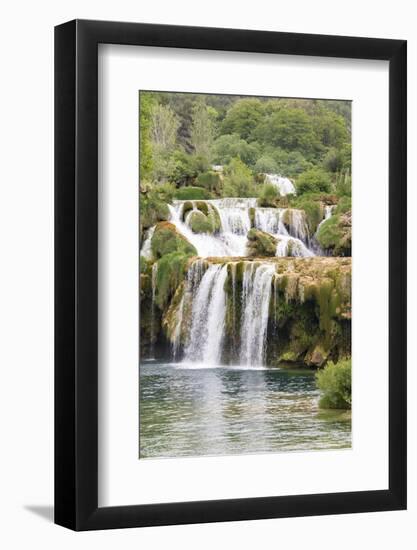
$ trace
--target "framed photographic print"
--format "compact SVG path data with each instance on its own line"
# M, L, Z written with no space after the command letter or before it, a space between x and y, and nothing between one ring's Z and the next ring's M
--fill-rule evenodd
M55 522L75 530L114 528L405 509L406 501L406 41L77 20L55 27L56 338L55 388Z

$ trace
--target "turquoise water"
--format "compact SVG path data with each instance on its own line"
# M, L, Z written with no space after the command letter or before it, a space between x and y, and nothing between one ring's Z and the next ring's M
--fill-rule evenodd
M325 411L318 409L318 394L313 372L304 370L271 369L232 367L212 367L143 361L140 368L140 458L153 458L222 455L349 448L351 444L351 411Z

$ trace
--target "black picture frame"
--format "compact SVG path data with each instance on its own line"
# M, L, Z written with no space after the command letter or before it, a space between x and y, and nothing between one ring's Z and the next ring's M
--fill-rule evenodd
M74 20L55 27L55 523L76 530L86 530L285 517L395 510L406 509L406 41L213 28L206 28L79 20ZM150 46L380 60L389 61L389 489L328 494L314 494L113 507L98 507L98 242L98 44L113 44Z

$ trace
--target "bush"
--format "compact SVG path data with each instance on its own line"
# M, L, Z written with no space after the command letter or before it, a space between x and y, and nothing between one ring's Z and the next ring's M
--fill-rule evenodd
M212 158L214 163L222 165L228 164L232 159L238 157L246 164L252 166L256 161L259 155L259 144L248 144L245 140L240 138L238 134L226 134L220 136L214 143L212 149Z
M270 183L265 183L260 189L258 202L259 206L264 207L276 207L276 201L280 196L279 191L276 186Z
M195 187L189 186L191 187L182 187L176 190L174 195L174 199L177 199L181 201L203 201L208 199L212 199L213 197L212 193L201 187Z
M220 193L222 186L222 181L221 177L219 173L212 170L201 173L198 175L196 182L199 186L203 187L211 192Z
M330 175L322 169L315 167L301 174L298 178L296 182L297 194L310 193L316 193L320 192L329 193L331 189L331 182Z
M258 173L276 173L277 171L277 164L273 157L266 155L261 156L256 162L254 170Z
M224 187L224 196L231 197L252 197L256 194L251 171L239 158L234 158L226 168L225 172Z
M167 220L169 219L169 211L167 203L171 202L175 192L175 188L172 184L168 183L153 185L149 183L144 183L140 185L147 190L140 193L140 223L143 228L148 228L156 224L157 222Z
M351 359L346 359L336 363L329 362L324 369L320 370L316 373L316 382L318 387L322 392L319 404L320 408L333 409L351 409Z
M323 218L323 210L321 204L321 199L322 195L318 194L304 194L292 201L291 206L305 211L310 234L313 235L316 231L319 224Z
M342 196L339 201L337 207L335 211L336 214L341 214L350 211L352 207L352 204L351 197L347 196Z

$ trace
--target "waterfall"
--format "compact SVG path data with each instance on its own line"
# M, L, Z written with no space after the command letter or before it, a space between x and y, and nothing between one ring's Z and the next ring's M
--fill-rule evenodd
M337 205L325 205L324 210L324 217L317 227L316 232L316 236L322 224L330 218L331 218L333 211L336 206Z
M190 331L185 351L185 362L199 362L210 365L219 364L221 359L222 345L224 333L226 306L226 294L224 288L227 277L227 265L214 264L208 267L197 287L193 292L193 299Z
M151 286L152 291L151 310L150 333L150 357L154 359L154 351L155 329L155 306L156 284L157 273L158 267L158 263L156 262L152 265Z
M281 257L291 256L294 257L311 257L315 255L301 240L293 237L282 235L278 235L278 242L276 252L276 256Z
M279 208L256 208L255 213L255 228L262 230L262 231L270 233L274 235L288 235L288 232L283 223L282 220L285 209Z
M296 194L296 190L292 182L287 178L280 176L276 174L265 174L265 178L266 182L271 184L275 186L279 191L280 195L283 196L290 194Z
M155 230L155 226L152 226L147 232L145 240L143 242L142 246L140 250L140 256L144 257L147 260L151 260L153 257L152 253L151 244L152 238Z
M177 357L181 342L182 324L183 320L184 306L184 295L183 295L180 302L178 309L178 314L175 327L173 334L172 341L173 356L175 360Z
M249 366L263 365L264 361L266 336L268 323L269 309L272 279L275 273L275 266L267 263L259 263L249 262L245 267L243 279L242 298L242 317L241 340L240 363Z

